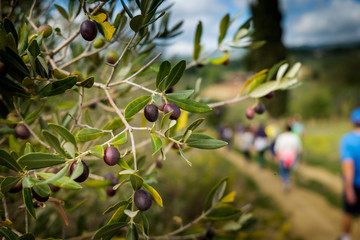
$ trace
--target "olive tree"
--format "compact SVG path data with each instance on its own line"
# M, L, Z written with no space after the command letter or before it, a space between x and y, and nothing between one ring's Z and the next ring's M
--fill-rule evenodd
M145 212L151 211L153 205L163 206L161 194L153 186L155 169L160 167L172 148L191 167L192 163L185 153L192 149L210 150L224 147L227 143L213 137L199 126L207 119L198 117L218 106L237 103L249 98L254 99L254 106L248 111L263 112L260 98L280 89L287 89L296 85L300 63L296 64L288 70L288 63L282 63L261 71L246 81L236 97L222 102L205 102L201 97L201 81L194 83L193 89L174 90L179 84L185 71L189 68L227 63L232 48L257 48L264 42L252 42L250 20L237 24L237 16L232 18L226 13L219 25L218 47L212 51L206 53L201 43L203 27L201 22L196 26L192 59L173 62L161 58L156 43L177 36L181 31L182 22L169 26L170 8L163 0L150 0L120 1L122 10L116 10L116 0L103 1L93 0L69 1L67 8L52 3L41 5L39 14L34 17L34 9L40 9L34 0L30 9L15 1L9 1L10 5L2 4L1 16L9 15L0 22L0 67L1 95L0 161L2 206L0 234L6 239L34 239L36 232L30 233L31 225L36 227L38 223L37 213L51 205L55 206L65 226L69 224L68 215L73 214L64 210L63 205L74 192L85 191L89 188L105 189L109 198L121 190L122 195L115 204L103 210L109 220L85 235L80 234L78 238L109 238L121 236L127 239L150 238L162 239L213 238L214 230L210 228L212 222L220 220L226 222L217 234L229 237L241 230L248 218L234 203L234 193L226 193L228 178L223 178L210 190L202 209L202 213L192 221L159 236L153 236ZM230 25L238 24L238 28L231 41L224 41ZM42 16L54 6L62 20ZM76 233L54 236L49 233L48 237L75 237ZM203 227L188 232L195 224ZM102 174L108 169L117 174ZM60 199L56 193L66 191ZM253 112L247 114L249 118L255 117ZM146 151L148 144L153 151Z

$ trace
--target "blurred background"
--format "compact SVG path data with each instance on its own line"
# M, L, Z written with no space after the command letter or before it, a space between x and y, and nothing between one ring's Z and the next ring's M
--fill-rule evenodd
M247 100L241 103L217 108L206 116L207 130L230 143L227 149L215 152L195 151L188 154L194 166L190 169L180 158L176 150L156 173L158 180L154 183L164 200L164 208L154 208L149 217L156 233L166 232L176 225L172 220L174 215L181 216L186 223L200 214L201 208L193 208L203 203L209 190L222 177L229 176L240 207L250 203L256 224L238 235L238 239L335 239L341 231L341 171L338 148L341 136L352 129L349 119L349 114L353 108L360 105L360 0L198 0L194 1L166 0L169 5L173 4L170 25L184 20L181 34L166 42L158 42L158 50L163 52L163 58L170 58L172 62L184 59L191 60L196 26L201 19L203 26L202 47L204 55L217 48L217 39L219 32L219 23L226 12L232 17L240 14L237 21L244 22L252 16L255 40L265 40L266 44L255 50L236 49L231 52L227 63L213 66L208 62L202 67L195 67L187 71L175 91L193 87L196 81L201 78L201 97L209 102L230 99L238 94L244 82L257 72L284 60L292 64L299 61L302 65L300 76L301 85L290 91L278 91L272 99L261 99L268 111L250 120L245 117L245 110L254 104L255 100ZM304 148L299 165L292 176L292 191L287 194L283 193L273 157L268 149L264 153L265 165L258 164L258 152L252 145L249 159L245 160L244 150L240 142L245 129L255 129L272 126L267 132L270 140L283 131L285 124L295 118L304 125L304 130L301 138ZM96 218L103 210L98 207L104 199L109 206L115 200L107 200L104 190L93 190L79 194L58 193L67 201L66 209L72 214L75 224L70 227L77 234L93 231L103 221ZM54 212L43 211L42 223L32 227L39 233L45 236L61 232L61 221ZM51 7L48 15L57 22L48 22L55 27L63 25L55 8ZM35 11L39 11L50 1L40 1ZM52 1L66 8L68 1ZM228 30L231 37L237 29L235 25ZM123 10L119 0L114 9ZM32 1L20 1L20 4L31 5ZM360 238L359 233L353 233L355 237ZM81 23L83 16L76 20ZM116 198L124 197L119 193ZM46 22L47 18L39 21Z

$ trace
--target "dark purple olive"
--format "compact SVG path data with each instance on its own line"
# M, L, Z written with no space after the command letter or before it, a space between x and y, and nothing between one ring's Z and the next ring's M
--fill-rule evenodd
M249 107L248 109L247 107L245 114L248 119L253 119L255 115L255 112L253 108Z
M162 99L162 104L159 106L158 107L159 111L163 111L163 109L166 104L165 105L165 101L166 100Z
M134 195L134 202L137 208L141 211L145 211L149 209L151 207L152 203L151 195L145 190L144 189L140 189L136 191Z
M75 179L74 180L74 181L79 182L83 182L88 178L89 174L89 169L87 165L84 161L81 160L81 162L83 165L83 172L80 176ZM71 164L70 169L70 175L71 175L77 165L77 161L75 161Z
M7 192L12 193L16 193L21 191L22 189L22 181L17 182L12 188L9 188L11 189Z
M55 186L51 184L48 184L50 188L50 190L54 193L58 192L60 189L60 187Z
M5 76L7 72L7 70L5 65L0 59L0 75L1 75Z
M106 194L110 197L114 196L116 194L116 190L114 190L112 186L108 186L107 188L106 186Z
M15 135L17 138L24 139L24 140L29 138L30 136L30 132L26 126L22 124L19 124L15 129Z
M213 237L215 236L215 234L214 230L210 229L209 228L206 232L206 238L210 240L214 238Z
M214 112L215 110L215 116L220 117L222 114L222 108L220 107L216 107L218 108L215 108Z
M35 208L39 208L40 207L40 203L38 201L34 201L33 204L34 209Z
M175 88L171 87L165 91L166 94L171 93L175 92L174 91L174 89Z
M60 187L55 186L51 184L48 184L50 188L50 190L54 193L59 191L60 189ZM59 172L59 169L57 168L52 168L49 172L53 173L55 174Z
M224 66L226 66L230 64L230 60L228 57L223 63Z
M173 149L179 149L179 145L177 143L173 143L172 146ZM184 146L182 145L180 145L180 147L182 150Z
M50 195L50 194L44 197L42 197L36 193L33 189L31 189L32 191L33 198L40 202L45 202L49 199Z
M50 77L54 75L54 71L52 67L53 66L48 66L48 70L49 76Z
M95 39L97 35L97 28L96 24L92 21L88 20L86 20L81 24L80 28L80 32L83 38L88 41L91 41Z
M262 114L264 113L266 109L264 104L261 102L260 101L254 109L254 111L258 114Z
M166 114L172 111L172 114L170 115L170 119L175 120L176 120L180 117L181 111L179 107L174 103L169 103L165 105L163 110L165 114Z
M115 165L119 162L120 158L120 154L117 148L112 146L108 147L107 147L104 152L104 156L103 158L106 164L110 166L114 166Z
M156 161L156 167L159 169L161 169L163 165L161 161Z
M275 95L273 91L271 92L266 95L265 94L265 98L270 99L272 99Z
M158 118L158 107L156 105L152 104L149 104L145 106L144 111L144 115L147 120L151 122L155 122Z
M96 109L97 105L97 103L92 103L94 104L89 105L89 108L93 110Z
M111 180L111 185L114 186L117 184L118 184L119 180L111 173L108 173L104 175L104 179L109 180Z

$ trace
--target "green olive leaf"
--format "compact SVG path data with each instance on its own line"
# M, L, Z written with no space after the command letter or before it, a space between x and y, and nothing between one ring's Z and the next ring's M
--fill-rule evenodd
M144 108L147 103L151 100L151 96L144 96L137 98L128 104L125 109L125 117L128 118L132 117L133 116L137 113L142 109Z

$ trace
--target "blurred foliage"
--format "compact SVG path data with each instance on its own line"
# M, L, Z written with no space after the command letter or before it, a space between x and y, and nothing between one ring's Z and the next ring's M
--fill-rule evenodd
M291 95L291 99L289 104L292 112L300 114L304 119L311 119L326 118L330 117L333 113L332 106L332 96L329 89L323 88L322 85L317 83L304 81L303 86L302 84L302 89L295 93ZM305 91L306 93L306 97L304 97Z
M304 86L292 91L292 99L290 102L290 113L298 112L305 118L309 119L314 118L322 118L332 116L343 117L347 117L353 108L360 105L360 96L359 92L360 84L360 73L356 70L360 59L360 47L356 45L349 45L348 47L324 49L294 49L290 51L290 58L298 61L302 61L304 65L303 71L304 79Z
M185 163L181 161L171 162L167 160L163 162L163 168L158 170L158 178L159 184L155 185L163 197L164 203L164 209L161 210L158 208L149 215L149 220L157 222L155 231L159 233L169 230L175 226L172 216L180 216L185 224L195 217L201 212L201 208L195 208L192 206L200 206L204 203L207 192L211 186L215 184L215 180L223 177L225 171L229 177L229 185L232 190L236 191L236 200L241 207L247 204L251 204L256 220L256 224L239 233L235 239L297 239L291 232L291 227L286 229L289 223L287 218L274 201L259 190L258 186L246 173L246 169L238 170L222 156L214 152L210 154L204 152L200 153L189 153L189 159L194 163L192 168L188 169L186 174L178 170L183 167ZM160 184L171 178L172 180L172 185ZM225 224L220 221L216 226Z
M336 119L324 120L310 121L306 122L305 134L303 141L305 151L303 158L306 163L311 165L320 166L336 174L340 175L341 171L339 156L339 144L341 136L347 132L352 131L352 125L347 119L345 120L338 119L334 118Z

